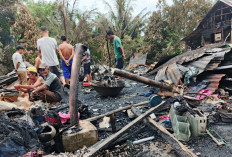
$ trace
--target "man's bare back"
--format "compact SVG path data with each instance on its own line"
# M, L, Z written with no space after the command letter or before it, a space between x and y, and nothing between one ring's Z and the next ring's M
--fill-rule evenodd
M72 54L73 49L72 45L71 45L67 43L63 43L59 45L59 50L60 48L61 53L65 59L69 59Z

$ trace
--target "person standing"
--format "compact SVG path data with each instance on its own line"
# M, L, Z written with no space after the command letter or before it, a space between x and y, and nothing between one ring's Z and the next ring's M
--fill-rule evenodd
M58 48L56 40L53 38L49 37L49 33L46 27L44 26L43 25L40 29L40 32L42 36L43 37L37 40L37 48L41 54L42 59L41 62L42 63L44 63L49 66L50 71L56 75L59 78L63 85L65 85L65 80L62 74L61 73L59 66L59 62L57 57L56 52L58 52Z
M107 33L108 37L111 39L113 39L114 48L115 60L116 64L116 68L121 69L123 68L123 58L125 61L126 57L124 53L124 51L120 38L115 35L114 35L113 31L109 30Z
M18 80L20 85L26 85L27 83L27 71L25 63L24 64L22 56L24 49L24 47L20 45L19 44L16 48L16 52L14 53L12 57L15 70L18 76ZM19 94L22 96L22 92L20 90Z
M62 63L63 73L65 80L66 84L69 84L69 79L71 75L72 62L73 62L74 49L73 46L67 43L66 38L65 36L61 36L61 41L63 43L59 45L59 52L60 56L62 59Z
M90 83L92 78L91 75L91 71L90 64L91 66L90 57L91 56L90 51L88 47L89 45L86 43L82 44L86 47L87 47L87 49L85 53L83 54L85 55L83 59L82 60L81 64L84 64L84 74L87 78L89 84Z
M43 78L43 77L39 70L38 71L39 67L39 66L41 63L42 56L40 52L35 60L35 66L39 74L39 76Z

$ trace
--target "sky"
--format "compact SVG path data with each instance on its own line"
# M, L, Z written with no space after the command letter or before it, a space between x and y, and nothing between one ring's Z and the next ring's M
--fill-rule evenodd
M104 0L78 0L78 2L77 4L79 9L83 12L86 10L91 10L96 8L99 12L103 13L107 13L108 9L104 3ZM132 3L133 8L134 6L134 16L135 16L141 12L144 8L146 8L146 12L151 12L151 13L156 10L156 5L158 1L159 0L135 0ZM113 0L105 0L105 1L110 3L111 4ZM170 4L171 4L172 0L167 0L167 3ZM52 0L45 0L48 1L54 1ZM40 0L35 0L38 1Z

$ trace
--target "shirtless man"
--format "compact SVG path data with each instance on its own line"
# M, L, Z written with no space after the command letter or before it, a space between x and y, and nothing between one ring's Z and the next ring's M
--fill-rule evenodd
M35 61L35 66L39 74L39 76L43 77L39 70L38 70L41 63L42 56L41 53L39 53Z
M68 85L69 83L69 79L71 75L72 62L73 62L74 51L73 46L67 43L66 38L65 36L61 36L61 41L63 43L59 45L59 52L61 59L62 57L62 62L63 74L65 78L65 81Z
M42 77L38 76L37 69L34 67L28 67L27 70L27 75L29 78L29 80L28 85L16 85L14 86L16 90L21 91L25 93L29 93L31 89L32 90L36 88L44 83L44 81Z

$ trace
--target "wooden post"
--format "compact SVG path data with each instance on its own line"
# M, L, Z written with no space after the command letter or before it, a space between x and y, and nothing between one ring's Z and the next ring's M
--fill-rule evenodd
M230 34L231 38L231 45L232 43L232 17L231 20L231 36Z
M112 132L115 133L117 131L115 123L115 115L113 113L110 118L111 128L112 126Z
M221 40L222 42L225 41L224 36L224 30L222 24L221 25Z
M78 104L78 97L79 79L79 74L81 65L81 61L84 50L84 46L80 44L79 43L76 47L73 59L72 69L72 73L70 83L70 88L69 101L69 105L70 119L71 125L78 124L78 109L80 104Z
M201 38L202 40L201 44L203 48L205 46L205 42L203 34Z

